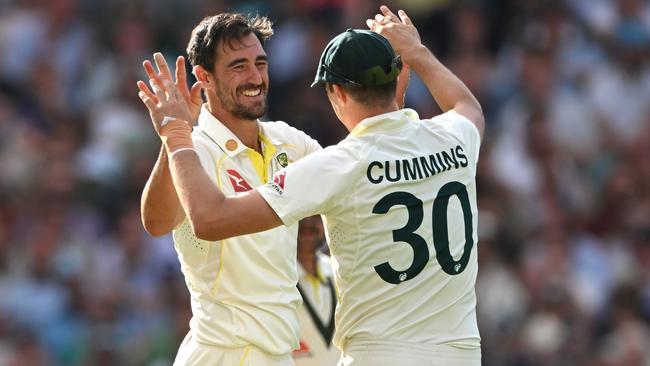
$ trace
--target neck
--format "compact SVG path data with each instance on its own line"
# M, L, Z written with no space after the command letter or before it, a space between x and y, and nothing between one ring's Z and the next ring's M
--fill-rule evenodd
M238 118L220 108L218 104L209 98L208 97L207 110L233 133L246 146L261 153L261 147L258 136L259 128L257 119L250 119Z
M369 107L355 103L351 105L347 110L346 116L342 116L341 120L344 125L348 130L348 131L352 131L355 127L365 119L376 116L382 114L392 112L399 110L399 108L396 102L392 102L390 105L386 106Z

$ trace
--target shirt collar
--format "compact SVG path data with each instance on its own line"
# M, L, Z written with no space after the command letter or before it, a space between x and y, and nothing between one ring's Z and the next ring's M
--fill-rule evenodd
M350 132L350 136L360 137L370 130L381 131L385 131L393 129L402 125L410 120L419 120L419 115L412 109L406 108L403 109L378 115L364 119Z
M198 120L198 126L207 137L219 146L229 157L233 157L242 151L247 150L247 146L243 144L239 138L211 113L207 108L207 104L204 104L201 108L200 114ZM269 143L275 146L280 146L282 143L271 133L267 129L262 123L258 123L260 140L265 144ZM236 147L232 150L233 142L228 142L232 140L236 143Z
M229 157L233 157L242 151L246 150L247 146L243 144L239 138L211 113L207 108L207 104L204 104L201 108L198 120L198 126L206 137L207 137L220 147Z
M327 279L322 271L320 261L320 257L319 259L317 253L316 264L316 272L317 276L315 277L310 273L305 270L300 261L297 261L297 266L299 278L308 279L313 282L316 281L322 283L326 283Z

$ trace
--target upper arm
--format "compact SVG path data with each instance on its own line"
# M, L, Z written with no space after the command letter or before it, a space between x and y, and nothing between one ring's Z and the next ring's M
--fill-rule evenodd
M474 124L479 133L480 139L482 140L484 133L484 128L485 124L484 117L480 104L476 103L459 103L452 109L457 113L463 116L467 119Z
M166 152L162 149L149 178L142 192L140 209L142 222L145 229L151 236L161 236L166 234L173 230L180 222L184 216L184 212L179 201L172 179L168 163Z
M285 225L291 225L308 216L326 213L338 203L348 192L358 159L354 158L340 149L334 148L328 148L308 156L298 161L277 173L272 181L256 189L268 203Z

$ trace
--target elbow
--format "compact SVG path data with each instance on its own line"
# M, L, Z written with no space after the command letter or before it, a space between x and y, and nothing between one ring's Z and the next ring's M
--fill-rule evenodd
M211 220L196 218L190 218L190 222L194 233L197 238L202 240L211 241L217 241L222 240L226 238L224 234L223 229L219 224L219 220Z
M167 227L162 225L158 222L151 220L147 220L143 219L142 222L143 222L143 226L145 230L148 234L152 236L157 237L163 236L167 234L172 230Z

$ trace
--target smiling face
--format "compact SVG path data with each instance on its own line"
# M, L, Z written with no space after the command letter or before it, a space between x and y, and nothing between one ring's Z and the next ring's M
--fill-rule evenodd
M268 63L266 54L256 35L251 33L241 39L223 42L217 47L217 55L213 73L209 73L214 82L213 90L220 103L219 109L237 119L253 120L263 116L267 111L268 72Z

